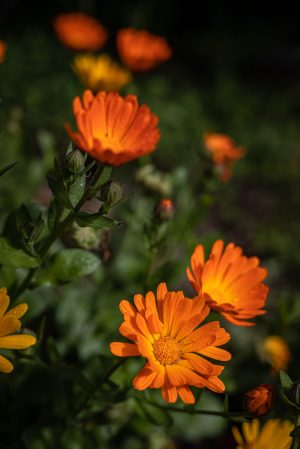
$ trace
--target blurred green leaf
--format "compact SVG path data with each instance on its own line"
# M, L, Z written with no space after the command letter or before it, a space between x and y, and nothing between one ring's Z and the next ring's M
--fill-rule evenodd
M78 225L82 227L90 227L98 229L105 229L109 230L120 223L118 221L106 216L102 216L98 213L93 213L81 212L76 215L76 220L75 220Z
M8 165L1 169L0 170L0 176L2 176L8 171L18 164L18 162L13 162L15 163L12 163Z
M30 268L37 268L40 264L38 258L31 256L21 249L16 248L6 239L0 236L0 264L5 265L11 266L17 268L17 267Z
M90 252L82 249L65 249L56 254L50 259L49 264L38 273L37 280L39 284L62 284L73 281L92 273L99 267L100 263L99 258Z
M280 372L280 380L282 388L284 393L287 394L289 390L293 383L293 382L286 372L282 370Z

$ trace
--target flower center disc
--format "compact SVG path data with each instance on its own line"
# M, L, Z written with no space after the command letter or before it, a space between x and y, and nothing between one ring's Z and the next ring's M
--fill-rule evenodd
M162 365L170 365L175 363L180 358L181 354L181 349L180 344L175 341L172 337L161 337L153 343L153 353L157 361Z

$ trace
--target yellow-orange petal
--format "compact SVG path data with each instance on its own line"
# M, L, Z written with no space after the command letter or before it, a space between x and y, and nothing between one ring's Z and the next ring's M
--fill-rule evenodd
M7 349L25 349L35 344L37 340L34 336L26 334L22 334L18 335L12 335L0 337L0 348Z
M136 344L125 343L121 342L114 342L110 344L110 349L113 354L122 357L134 356L138 356L141 354L140 353Z
M10 301L10 299L8 295L7 296L7 291L5 288L1 288L0 291L0 317L2 317L6 311L9 305Z
M13 317L7 316L7 314L0 318L0 337L6 336L10 334L12 334L19 330L21 327L21 322L17 319Z
M143 390L147 388L151 385L153 381L156 377L157 376L157 372L152 369L151 365L147 364L142 368L133 380L132 384L135 388L139 390Z
M1 355L0 356L0 372L7 373L9 373L13 370L13 366L11 362L7 359Z
M212 346L208 346L208 347L202 349L198 351L201 354L214 359L222 361L226 361L230 360L232 356L231 355L229 352L221 348L216 347Z
M25 303L21 303L12 309L8 311L5 315L7 318L8 316L19 319L20 318L26 313L28 309L28 305Z
M177 391L180 397L185 404L194 404L195 402L195 398L189 387L185 385L184 385L180 387L177 387Z

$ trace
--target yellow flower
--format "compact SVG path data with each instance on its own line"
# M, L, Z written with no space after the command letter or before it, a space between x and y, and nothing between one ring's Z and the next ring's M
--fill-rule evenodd
M289 421L282 421L278 419L270 419L260 430L260 423L258 419L250 423L246 422L242 424L242 431L241 434L237 427L233 426L232 431L233 435L237 443L236 449L289 449L291 445L292 439L290 436L293 426Z
M20 334L13 334L21 329L21 323L19 319L25 314L28 309L27 304L23 303L18 305L14 308L7 312L10 301L10 299L5 288L1 288L0 291L0 349L25 349L35 344L37 339L32 335ZM1 355L0 356L0 372L8 373L13 370L13 366L11 362Z
M129 71L115 62L107 55L95 56L88 54L84 54L75 56L72 68L82 83L88 88L96 93L100 90L111 91L119 91L120 89L131 81L131 75Z
M272 335L267 337L260 343L258 347L258 351L262 359L267 362L272 366L275 371L284 370L286 369L290 360L291 356L289 348L286 341L281 337L276 335Z

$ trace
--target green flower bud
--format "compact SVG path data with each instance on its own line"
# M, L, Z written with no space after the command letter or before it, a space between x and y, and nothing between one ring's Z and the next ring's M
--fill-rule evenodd
M120 202L123 196L123 191L121 186L118 182L114 181L110 181L102 188L100 194L100 198L104 203L103 208L107 211Z
M67 166L68 170L72 173L77 173L81 171L84 167L86 158L86 156L82 154L80 150L72 150L67 154L66 158Z

